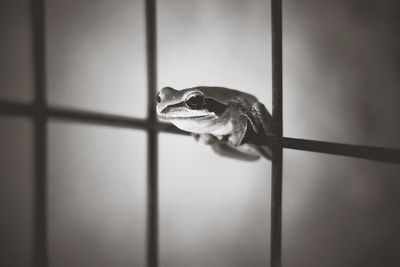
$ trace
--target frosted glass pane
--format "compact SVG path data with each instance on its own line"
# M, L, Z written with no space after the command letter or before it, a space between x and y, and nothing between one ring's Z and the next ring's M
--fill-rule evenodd
M145 257L146 175L145 165L146 153L145 148L146 140L144 132L122 129L117 129L76 124L65 124L57 122L51 122L49 128L49 163L48 170L49 176L48 195L49 217L49 234L50 266L68 266L144 266Z
M258 0L244 1L220 0L209 1L187 0L165 0L158 2L158 26L159 62L159 87L171 86L177 88L191 87L200 85L223 86L242 90L255 95L269 108L271 99L270 80L270 38L269 1Z
M400 113L400 92L399 88L400 80L398 58L400 52L398 28L400 21L398 2L372 1L365 5L357 0L340 0L336 1L322 0L301 0L299 1L285 1L283 9L283 36L284 134L289 136L368 145L400 147L400 125L398 117Z
M119 1L97 0L72 1L52 0L47 2L47 52L49 100L51 104L72 107L81 109L141 117L145 117L147 92L146 85L144 5L144 1L129 0Z
M270 163L265 160L260 160L256 162L245 162L221 157L217 155L207 146L201 143L196 143L193 138L175 135L161 134L160 139L159 185L160 195L160 259L162 267L184 267L217 266L222 267L267 266L269 251L270 176Z
M316 267L321 266L332 267L341 266L345 267L360 266L370 267L377 266L400 266L400 259L398 241L400 237L400 211L399 207L400 197L399 193L400 183L400 166L364 160L314 153L284 150L283 235L283 266L291 267L304 266Z
M1 38L0 47L0 99L21 101L25 102L31 100L33 95L32 91L33 83L32 40L30 2L25 0L8 0L6 1L0 1L0 34Z
M32 259L33 213L33 179L32 175L33 171L32 152L32 124L27 120L18 119L6 117L0 117L0 215L0 266L31 266Z

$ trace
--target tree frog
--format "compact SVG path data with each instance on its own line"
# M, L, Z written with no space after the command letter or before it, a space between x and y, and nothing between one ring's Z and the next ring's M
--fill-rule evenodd
M262 156L268 159L271 158L272 151L269 146L265 146L248 144L255 137L262 137L271 134L271 124L272 120L270 114L263 104L258 101L253 95L236 90L220 87L213 87L199 86L180 90L176 90L170 87L165 87L160 90L157 95L157 104L156 108L158 117L162 120L170 122L180 129L190 132L198 139L211 146L214 151L220 155L243 160L254 160L258 159Z

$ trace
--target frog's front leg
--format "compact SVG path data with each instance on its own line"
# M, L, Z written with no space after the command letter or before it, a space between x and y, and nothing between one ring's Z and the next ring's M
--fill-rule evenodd
M257 139L263 139L268 138L269 135L272 135L272 117L271 115L263 104L259 102L255 102L252 107L252 117L254 121L255 128L254 131L257 135ZM262 155L266 158L270 160L272 157L272 148L267 145L259 145L255 146L256 150Z
M226 116L228 116L225 120L230 122L232 128L230 133L228 137L228 141L234 146L240 146L245 135L247 127L247 119L244 115L246 111L243 108L239 103L233 102L228 107L226 113L225 111Z
M251 131L251 136L255 137L262 138L270 134L271 128L271 116L268 111L263 104L259 102L255 102L250 108L246 110L240 104L236 103L232 104L230 108L230 120L233 125L232 133L229 137L229 141L235 146L238 146L242 144L245 137L247 133L247 136ZM251 139L246 141L252 141Z
M245 143L255 144L256 138L258 142L261 138L261 140L271 134L271 126L272 122L271 115L262 103L256 102L247 110L243 110L240 105L232 106L231 113L231 120L234 124L232 133L229 137L230 143L234 146L239 146ZM254 145L254 148L262 155L266 158L271 159L272 151L270 147L265 145Z

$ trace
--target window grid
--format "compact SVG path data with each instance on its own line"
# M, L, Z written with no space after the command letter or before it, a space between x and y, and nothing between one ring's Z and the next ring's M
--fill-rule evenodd
M46 97L45 34L45 0L30 0L33 38L34 84L34 102L30 104L19 103L11 101L0 100L0 115L24 116L32 119L34 123L34 178L35 182L34 229L34 249L33 266L38 267L48 267L46 186L47 182L46 168L47 160L47 123L49 119L63 120L116 127L140 129L145 130L148 136L147 201L147 267L158 267L158 132L164 132L187 135L189 134L178 129L172 125L157 121L154 106L155 93L157 76L156 69L157 54L156 25L156 0L145 0L146 24L146 44L147 66L148 100L148 117L143 119L47 106ZM254 140L254 144L269 144L273 146L273 152L271 174L271 254L270 263L272 267L281 266L282 166L282 151L285 148L355 157L399 164L400 160L400 149L352 145L284 137L282 135L282 5L281 0L271 0L272 50L272 75L273 101L272 114L274 135L266 140Z

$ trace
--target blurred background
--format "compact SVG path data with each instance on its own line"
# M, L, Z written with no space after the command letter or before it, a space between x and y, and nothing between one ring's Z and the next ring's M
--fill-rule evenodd
M396 148L400 148L400 31L400 2L372 0L283 0L283 74L284 136L291 137ZM47 197L49 266L146 266L146 131L82 124L51 119L47 126ZM245 162L219 157L208 147L186 136L161 133L159 137L159 246L160 266L171 267L230 266L267 266L269 261L270 193L270 161ZM399 266L400 214L400 165L284 149L283 206L283 266ZM144 1L132 0L46 0L46 92L49 106L142 118L146 117L147 94ZM178 89L200 85L219 85L237 89L253 94L271 110L270 1L210 0L159 0L157 6L158 88L170 86ZM33 122L26 117L0 115L0 266L32 266L33 248L33 189L34 183ZM0 100L32 104L34 75L30 0L1 0L0 8Z

